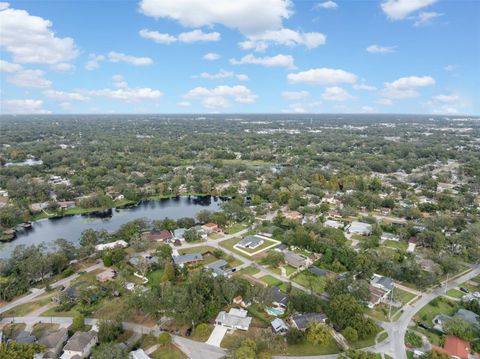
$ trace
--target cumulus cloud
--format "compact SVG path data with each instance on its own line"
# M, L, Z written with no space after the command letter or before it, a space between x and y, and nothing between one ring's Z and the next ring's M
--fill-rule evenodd
M78 55L78 51L72 38L67 37L63 38L57 37L51 29L52 25L50 21L37 16L32 16L27 11L9 8L7 3L1 3L3 4L0 8L0 29L1 39L0 46L12 55L14 63L32 63L47 64L51 65L69 61L73 59Z
M288 100L299 100L307 97L310 95L308 91L302 91L286 91L282 92L282 97Z
M2 60L0 60L0 72L11 73L16 72L22 70L22 66L18 64L12 63Z
M337 86L332 86L334 87L329 87L325 89L324 93L321 95L322 99L329 101L345 101L349 99L353 98L346 90L342 88Z
M249 79L247 75L243 74L237 74L233 72L221 69L219 72L212 74L207 72L203 72L197 77L210 80L220 80L230 78L235 78L241 81L245 81Z
M392 46L388 47L374 44L369 46L366 49L367 52L372 53L381 53L379 54L391 53L395 51L395 46Z
M89 59L85 65L85 69L89 70L93 70L98 68L99 67L99 63L105 60L105 56L104 55L100 55L90 54L89 57Z
M385 14L392 20L401 20L406 18L410 14L415 12L436 2L438 0L387 0L382 3L381 7Z
M249 36L247 40L239 43L240 47L247 50L254 49L257 51L264 51L270 44L283 45L291 47L299 45L303 45L310 49L315 48L326 43L326 37L324 34L317 32L312 32L304 33L285 28L269 31L256 35Z
M294 58L290 55L286 55L280 54L273 56L257 57L251 54L248 54L239 60L235 59L230 59L230 63L234 65L252 64L259 65L267 67L285 67L293 69L296 68L294 62Z
M205 1L191 0L141 0L139 5L141 13L156 18L169 18L177 21L185 27L195 28L220 24L232 29L237 29L242 33L246 35L251 35L261 33L268 30L278 29L281 27L283 19L289 18L292 13L291 9L293 5L290 0L248 0L236 1L214 0Z
M90 98L80 93L76 92L68 92L52 90L45 90L47 91L43 91L43 95L46 97L62 101L79 101L84 102L90 100Z
M315 7L317 9L336 9L338 6L338 4L333 1L325 1L327 2L322 2L317 4Z
M352 86L354 90L365 91L373 91L377 89L375 86L372 86L364 84L356 84Z
M218 60L221 56L219 54L210 52L210 53L205 54L203 57L203 59L211 61Z
M456 102L460 99L458 95L449 95L441 94L432 97L432 100L439 102L446 103L452 103Z
M322 68L317 68L301 72L288 74L287 77L289 83L303 83L311 85L328 85L340 83L355 83L357 80L357 76L354 74L340 69Z
M211 32L207 33L202 31L198 29L188 32L181 33L177 36L165 33L160 33L156 31L152 31L147 29L143 29L139 31L139 35L144 38L150 39L157 43L164 44L170 44L178 41L185 43L203 42L212 41L220 41L220 33L216 32Z
M91 90L85 91L85 94L91 96L99 96L129 102L138 102L146 100L155 100L161 97L163 94L161 91L149 88L125 88L115 90L106 88L107 89L95 90Z
M138 57L132 56L112 51L108 53L108 59L112 62L116 63L119 62L124 62L132 65L139 66L149 65L153 64L153 60L151 58L147 57Z
M0 112L3 114L42 114L51 113L43 108L43 100L25 99L0 99Z
M18 87L40 89L47 88L51 86L52 82L44 77L44 71L41 70L23 69L18 71L17 71L7 77L7 81L13 84Z
M432 23L433 19L434 19L443 15L443 14L435 12L420 12L416 18L415 17L416 21L414 22L414 26L418 27L427 25Z
M177 105L180 107L190 107L192 104L190 102L186 101L180 101L182 102L178 102Z
M401 99L418 97L419 94L416 88L421 87L431 86L435 84L435 80L429 76L410 76L401 78L389 83L388 82L384 84L384 88L380 92L381 96L385 98L393 100L396 99Z
M72 64L66 63L60 63L52 65L51 64L50 68L55 71L62 72L70 71L74 69L74 67Z
M238 103L249 104L255 102L257 97L256 95L252 93L250 89L242 85L235 86L220 86L210 89L203 87L197 87L189 91L184 97L188 99L200 100L205 108L212 109L218 109L227 108L231 106L229 99L234 99L232 100Z

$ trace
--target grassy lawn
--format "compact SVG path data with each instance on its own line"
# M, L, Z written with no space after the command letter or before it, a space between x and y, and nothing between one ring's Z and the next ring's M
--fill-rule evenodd
M107 297L102 300L95 306L96 308L93 313L94 317L102 319L109 319L114 318L118 316L122 316L126 310L126 304L125 306L126 299L125 297L113 298L109 298Z
M463 283L458 287L463 287L468 289L470 293L471 293L475 292L480 291L480 285L473 281L469 281L464 283Z
M372 317L379 320L384 321L388 321L388 315L389 307L382 303L371 309L368 309L367 313ZM392 317L393 319L393 314L395 310L396 309L392 308Z
M435 316L442 313L446 315L451 316L456 312L459 306L458 304L445 298L441 297L432 301L421 309L415 316L414 319L421 321L430 326L432 325L432 321Z
M152 286L150 285L161 283L161 281L163 274L163 269L158 269L154 271L151 271L146 275L149 281L148 284L148 285Z
M292 282L293 281L303 286L308 289L312 289L315 293L323 293L325 289L326 283L326 277L319 277L311 273L307 269L292 278Z
M470 280L476 283L480 284L480 276L477 276L473 278Z
M409 292L395 287L394 291L393 292L393 297L395 301L398 301L403 303L404 304L408 303L411 300L417 295L414 294Z
M68 311L58 311L54 310L58 307L54 307L49 309L48 310L41 314L41 316L45 316L62 317L73 317L78 314L79 314L78 310L74 307Z
M16 323L12 324L6 324L3 329L3 334L11 338L15 338L21 331L25 330L26 326L26 324L22 323Z
M39 338L48 330L56 330L60 327L58 326L60 325L56 324L38 323L33 326L32 334Z
M182 255L184 254L197 253L201 253L212 252L216 249L214 247L208 246L196 246L198 247L193 247L184 249L180 249L178 252Z
M269 286L280 286L283 282L280 280L270 275L266 275L259 278L259 279L264 282Z
M466 294L461 291L456 289L451 289L446 292L447 296L455 298L461 298Z
M247 266L249 267L244 268L234 274L237 275L247 275L252 276L260 271L258 268L255 268L251 266Z
M51 302L51 296L53 296L49 294L48 296L40 298L39 300L31 302L26 303L15 307L8 311L3 314L3 317L21 316L25 316L31 312L40 308L46 305Z
M382 332L378 338L378 343L380 343L384 341L384 340L388 338L388 333L386 332Z
M206 332L200 333L196 328L193 330L189 339L196 340L194 341L204 342L208 339L210 335L213 330L214 326L212 324L208 324L208 330L204 331Z
M288 276L294 272L295 272L296 268L293 267L289 265L286 265L275 268L269 268L271 271L281 276L282 272L281 268L284 268L287 276Z
M320 355L335 354L340 352L340 349L337 344L333 338L327 343L322 345L317 345L310 343L306 341L303 343L295 345L288 345L285 355L298 356L307 356Z
M233 247L241 238L237 237L233 237L235 238L230 238L230 239L219 242L219 244L220 246L225 248L238 254L249 259L252 259L252 257L247 255L246 254L239 251Z
M225 229L225 233L228 234L234 234L243 230L247 228L248 227L246 224L240 223L236 223L232 225Z
M427 337L430 343L438 346L442 346L443 342L442 336L441 335L431 331L427 330L424 329L417 326L415 327L415 331L423 334Z
M173 344L167 346L159 348L157 351L154 352L149 356L153 359L187 359L187 356L178 348Z
M402 250L406 250L408 246L409 245L405 242L401 241L396 241L386 240L381 244L384 246Z

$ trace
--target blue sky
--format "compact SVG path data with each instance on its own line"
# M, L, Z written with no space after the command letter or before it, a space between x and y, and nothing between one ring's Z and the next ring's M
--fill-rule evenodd
M480 1L404 0L353 1L221 0L58 1L16 1L0 3L0 113L174 113L309 112L313 113L352 112L480 114L480 31L478 25Z

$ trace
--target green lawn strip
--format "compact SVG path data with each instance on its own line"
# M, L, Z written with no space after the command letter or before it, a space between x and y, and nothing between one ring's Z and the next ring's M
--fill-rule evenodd
M408 303L409 301L413 299L416 295L410 292L395 287L393 293L393 297L395 301L398 301L403 303L404 304Z
M210 251L212 254L215 249L214 247L208 246L196 246L198 247L193 247L184 249L180 249L179 252L181 255L186 254L195 253L199 253L203 254Z
M162 269L156 269L156 270L148 272L146 276L148 279L149 280L148 285L152 285L161 283L164 270Z
M301 272L290 279L293 280L292 281L301 285L308 289L312 289L315 292L319 294L324 292L326 284L326 278L317 276L311 273L307 270Z
M461 291L456 289L451 289L446 292L447 296L455 298L461 298L466 294Z
M187 357L180 349L173 344L172 344L162 347L161 347L151 354L149 355L153 359L186 359Z
M314 344L304 340L303 343L295 345L287 345L286 351L285 355L296 356L305 356L322 355L335 354L341 352L339 347L333 338L326 343L321 345Z
M266 275L259 278L259 279L264 282L269 286L280 286L283 282L280 280L270 275Z
M51 302L51 295L46 296L48 297L44 297L32 302L25 303L21 305L15 307L4 313L3 312L3 317L10 317L17 316L17 317L21 316L25 316L33 311L38 309L46 305Z
M402 250L406 250L408 246L408 244L404 242L400 241L385 240L382 244L384 246Z
M470 280L477 283L480 284L480 275L475 277L474 277Z
M381 333L378 338L377 342L379 343L383 342L387 337L388 339L388 333L384 331L384 332Z
M417 326L413 329L415 329L415 331L423 334L426 336L431 344L439 346L442 346L443 342L443 339L441 334L439 333L424 329Z
M253 266L248 266L235 273L235 275L247 275L252 276L259 272L260 270L257 268L251 267Z
M243 230L247 228L247 225L242 223L236 223L226 228L225 231L226 234L234 234Z

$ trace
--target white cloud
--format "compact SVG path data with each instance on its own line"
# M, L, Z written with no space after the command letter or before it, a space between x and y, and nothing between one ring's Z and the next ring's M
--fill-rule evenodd
M381 96L388 99L402 99L418 97L419 93L417 92L416 88L421 87L431 86L435 84L435 80L429 76L412 76L400 78L390 83L385 83L383 88L380 92Z
M105 56L104 55L100 55L90 54L89 57L89 59L85 65L85 69L89 70L93 70L98 68L99 67L99 63L105 60Z
M119 82L114 82L113 85L114 87L121 88L126 88L128 87L128 83L125 81L117 81Z
M157 43L164 44L170 44L178 41L185 43L203 42L210 41L220 41L220 33L214 32L206 33L198 29L188 32L181 33L177 36L165 33L161 33L156 31L152 31L147 29L143 29L139 31L139 35L144 38L152 40Z
M313 85L328 85L340 83L355 83L357 80L357 76L354 74L340 69L322 68L317 68L301 72L288 74L287 78L289 83L303 83Z
M293 5L290 0L245 0L239 1L211 0L207 1L189 0L177 1L179 0L141 0L139 6L141 12L148 16L156 18L168 18L176 20L185 27L195 28L217 24L221 24L232 29L237 29L242 33L246 35L258 34L268 30L275 30L281 27L283 19L289 18L292 13L291 8Z
M395 46L392 46L388 47L374 44L369 46L366 49L367 52L372 53L379 53L383 54L387 53L391 53L395 51Z
M376 109L370 106L362 106L361 108L361 112L364 113L373 113L377 112Z
M70 61L78 55L78 51L72 39L68 37L62 38L56 37L54 32L51 30L52 24L50 21L37 16L31 16L26 10L18 10L7 7L3 2L0 13L0 29L1 39L0 46L13 56L13 61L17 63L28 63L55 64Z
M45 90L47 91L43 91L43 95L46 97L62 101L79 101L84 102L90 100L90 98L80 93L76 92L68 92L52 90Z
M143 29L139 31L139 35L144 38L152 40L157 43L164 44L169 44L177 41L176 37L172 35L164 33L160 33L156 31L152 31L147 29Z
M10 100L4 99L0 99L0 112L3 114L45 114L50 112L42 108L43 104L43 100L23 99L16 99Z
M460 111L456 108L451 106L445 105L433 111L434 113L439 114L447 114L449 115L454 114L458 114L459 112Z
M18 87L27 88L36 88L41 89L50 87L52 83L50 80L44 78L44 71L40 70L23 69L18 71L7 77L8 82L13 84Z
M189 91L184 97L187 99L192 99L201 100L203 107L211 109L218 109L230 107L229 98L233 98L235 102L247 104L254 103L256 100L257 96L252 93L250 89L242 85L238 85L236 86L219 86L212 89L208 89L204 87L197 87Z
M214 80L220 80L228 78L235 78L241 81L245 81L249 79L247 75L243 74L237 74L233 72L221 69L220 71L214 74L211 74L207 72L202 72L198 77L205 79Z
M50 66L51 69L55 71L62 72L70 71L74 69L74 67L72 64L66 63L60 63Z
M0 2L0 11L8 8L11 5L7 2Z
M128 102L139 102L145 100L155 100L161 97L164 94L160 91L149 88L129 88L112 90L107 88L108 89L95 90L91 90L85 91L86 94L92 96L98 96L105 97L118 100L122 100Z
M336 9L338 6L338 4L333 1L326 1L321 3L320 3L315 6L315 8L320 9Z
M458 65L452 64L448 64L450 65L446 65L444 68L444 70L450 72L456 70L458 67Z
M332 87L330 87L326 88L323 94L321 95L322 99L329 101L344 101L353 98L346 90L340 87L336 86Z
M0 72L12 73L15 72L22 70L22 66L18 64L8 62L0 59Z
M285 28L281 28L283 29L267 31L261 34L249 36L247 40L239 43L240 47L244 49L254 49L257 51L264 51L271 44L283 45L291 47L299 45L303 45L310 49L315 48L326 43L326 37L324 34L317 32L311 32L307 33L299 32Z
M178 102L177 105L181 107L190 107L192 104L190 102L186 101L180 101L182 102Z
M283 112L294 113L306 113L307 111L304 105L299 103L297 103L289 105L289 109Z
M205 54L203 57L203 59L211 61L218 60L221 56L219 54L210 52L210 53Z
M418 27L427 25L433 22L432 21L432 20L443 15L443 14L435 12L420 12L416 18L416 21L414 22L414 26Z
M179 34L178 39L181 42L187 43L200 42L215 41L219 41L220 39L220 33L216 32L214 32L206 33L201 30L196 29L190 32L187 32Z
M381 105L388 106L389 106L393 105L393 101L391 99L383 98L378 100L375 102Z
M291 55L287 55L279 54L274 56L256 57L252 54L248 54L239 60L234 59L230 59L230 63L235 65L250 64L261 65L267 67L285 67L293 69L296 68L294 64L294 59Z
M364 84L356 84L352 86L354 90L365 91L373 91L377 89L375 86L372 86Z
M434 96L431 98L435 101L445 103L453 103L459 101L460 99L458 95L447 95L442 94Z
M153 64L153 60L151 58L147 57L138 57L132 56L112 51L108 53L108 57L110 61L115 63L120 62L124 62L132 65L139 66L149 65Z
M114 75L112 77L113 82L114 81L123 81L124 79L124 77L122 75L118 74Z
M438 0L387 0L382 3L381 7L384 12L390 19L395 20L401 20L405 18L410 14L420 9L428 6L436 2Z
M308 91L302 91L286 91L282 92L282 97L288 100L299 100L307 97L310 95Z

